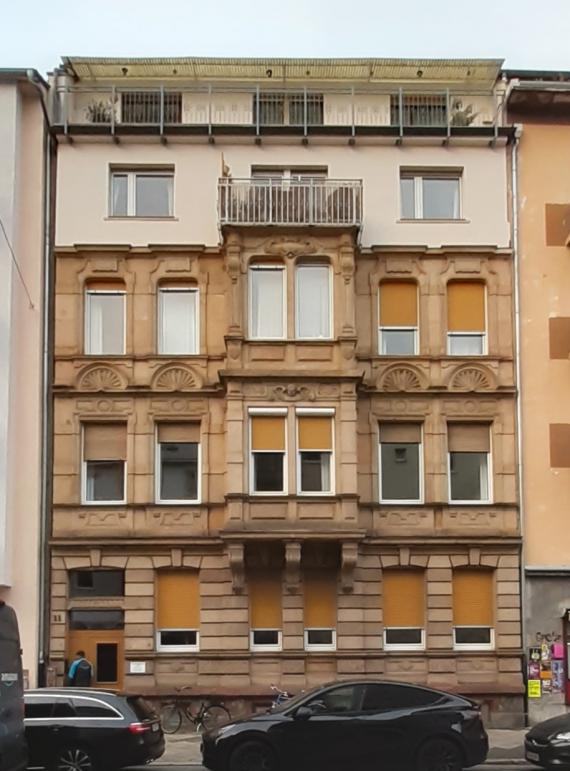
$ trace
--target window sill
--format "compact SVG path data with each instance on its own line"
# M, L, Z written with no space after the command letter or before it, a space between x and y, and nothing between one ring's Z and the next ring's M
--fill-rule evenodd
M462 218L439 219L401 218L397 220L397 224L464 224L468 224L472 221Z
M171 215L165 216L117 216L109 215L104 218L104 221L148 221L155 222L153 221L168 222L176 222L180 220L176 217Z
M125 500L119 500L91 501L83 500L81 503L82 506L96 507L99 506L122 506L126 505L127 501Z
M176 500L156 500L154 503L155 506L196 506L201 505L201 500Z
M449 500L448 503L449 506L458 506L456 505L466 506L470 505L474 506L487 505L493 505L493 500Z
M414 499L406 500L394 500L380 499L379 503L382 505L388 505L392 506L397 505L407 506L414 505L423 505L424 503L423 499L413 500Z
M284 344L308 344L313 345L317 344L328 345L339 341L335 337L328 338L253 338L249 337L245 339L246 343L254 344L259 343L266 344L270 343L275 344L275 343Z

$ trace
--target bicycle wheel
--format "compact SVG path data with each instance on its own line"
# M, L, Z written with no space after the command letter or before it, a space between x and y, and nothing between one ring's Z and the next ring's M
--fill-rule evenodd
M226 707L220 704L213 704L205 708L200 723L200 729L203 731L208 731L213 730L227 723L231 720L230 714Z
M176 704L167 704L160 710L160 716L163 732L170 735L175 733L180 729L182 722L182 712Z

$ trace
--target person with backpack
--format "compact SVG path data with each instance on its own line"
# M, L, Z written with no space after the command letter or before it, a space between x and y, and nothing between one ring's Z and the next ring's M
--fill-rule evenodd
M80 650L75 654L75 658L69 669L67 678L69 686L78 687L87 687L91 686L93 670L91 663L86 659L84 651Z

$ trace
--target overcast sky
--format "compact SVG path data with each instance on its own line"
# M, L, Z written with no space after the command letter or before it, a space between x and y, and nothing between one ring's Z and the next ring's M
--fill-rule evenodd
M62 55L91 56L167 56L362 57L504 57L509 68L570 69L570 0L281 0L277 3L266 0L75 0L59 3L42 0L0 0L0 67L34 67L44 74L58 63Z

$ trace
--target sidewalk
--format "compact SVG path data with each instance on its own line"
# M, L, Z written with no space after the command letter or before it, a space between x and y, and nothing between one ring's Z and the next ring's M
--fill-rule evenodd
M490 748L488 761L524 761L524 753L523 748L525 732L529 729L513 730L488 729ZM200 747L200 735L195 733L183 733L165 737L167 745L165 754L158 762L162 764L200 764L201 760Z

